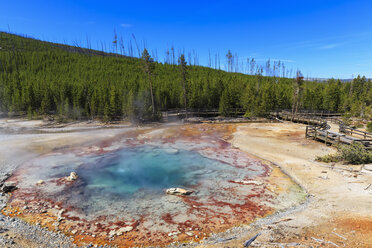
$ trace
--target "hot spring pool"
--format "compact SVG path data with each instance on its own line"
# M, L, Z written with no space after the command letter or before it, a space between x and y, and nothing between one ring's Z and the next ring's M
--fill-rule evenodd
M85 190L91 192L92 197L97 196L101 194L109 196L113 194L116 196L131 198L135 194L141 191L153 194L163 195L165 189L173 187L189 188L197 185L199 182L221 177L221 173L227 172L235 174L230 166L221 162L207 158L194 151L181 150L172 148L159 148L147 146L140 147L120 149L110 156L99 161L99 164L87 164L79 167L75 170L84 183Z
M16 210L17 216L31 223L38 223L53 230L58 230L78 238L78 244L90 243L118 245L124 247L168 244L175 241L199 240L208 237L211 233L223 231L233 226L250 222L273 212L280 196L289 192L300 192L299 188L283 174L276 176L280 182L280 186L271 185L269 178L272 170L268 165L231 146L228 142L222 140L213 129L213 135L202 135L206 131L202 125L185 127L180 126L154 131L150 135L143 131L129 135L124 133L113 140L98 141L94 144L64 148L41 155L21 166L9 180L17 183L18 189L14 192L4 213L11 214ZM164 190L175 187L189 189L195 192L188 196L167 195ZM71 172L76 172L79 178L74 181L65 180Z
M174 211L174 207L179 210L187 211L187 205L181 203L182 199L164 194L167 188L179 187L193 190L196 192L188 198L198 198L202 204L209 204L215 200L210 197L214 197L225 202L227 197L231 203L243 203L242 199L229 197L222 190L228 191L232 187L238 187L247 189L238 194L245 195L255 185L240 185L235 182L257 177L265 171L260 170L262 165L258 162L253 160L247 160L250 164L249 168L236 166L227 162L226 154L221 153L226 161L208 157L208 153L202 154L195 150L182 149L176 145L172 146L140 145L138 146L121 148L102 154L89 154L82 156L72 153L53 154L38 159L31 166L40 173L30 173L24 187L36 188L33 183L41 179L45 181L45 185L37 187L43 197L51 199L55 202L60 202L74 209L76 213L83 214L84 218L92 220L103 215L107 215L107 209L110 209L110 217L116 218L120 216L138 220L143 215L156 215L163 211ZM79 176L77 181L72 183L60 182L73 171ZM34 177L33 181L30 177Z

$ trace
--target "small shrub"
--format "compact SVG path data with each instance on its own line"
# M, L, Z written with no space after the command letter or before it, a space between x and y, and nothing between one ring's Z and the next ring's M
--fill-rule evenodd
M244 115L245 118L252 118L253 115L252 114L250 111L246 111L246 113Z
M369 122L367 125L367 131L371 133L372 133L372 122Z
M355 127L358 128L362 128L364 126L362 122L361 121L357 121L355 124Z
M358 142L350 145L342 145L338 146L338 152L335 154L330 154L323 156L318 156L315 160L327 163L334 162L338 162L343 161L352 164L360 164L371 163L372 161L372 153L364 148L363 144L362 144Z
M350 113L346 113L343 117L342 115L342 120L344 124L348 126L352 124L351 114Z
M339 158L338 154L327 154L329 155L322 156L318 156L316 157L316 161L324 162L327 163L336 162L340 161L340 156Z
M340 146L339 151L342 160L348 162L352 164L356 164L371 163L372 161L372 156L371 152L367 151L361 143L357 142L350 145L344 145Z

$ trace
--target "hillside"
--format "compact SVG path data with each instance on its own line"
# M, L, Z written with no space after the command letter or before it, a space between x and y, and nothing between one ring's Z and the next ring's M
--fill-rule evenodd
M102 118L109 120L122 118L141 119L151 118L152 109L148 76L144 72L144 64L141 59L115 55L93 50L42 41L2 32L0 36L0 111L10 114L27 114L30 118L48 114L53 114L63 118ZM299 88L300 107L307 109L320 109L345 112L350 111L354 114L366 113L371 110L365 108L371 104L372 94L371 82L359 77L351 82L345 83L335 80L328 80L327 83L306 82L296 85L294 79L232 73L199 66L187 66L186 84L188 108L219 108L225 115L229 115L229 109L242 108L246 110L248 115L263 115L271 110L291 108L293 102L295 89ZM151 77L153 88L156 111L184 107L182 79L179 66L154 62Z

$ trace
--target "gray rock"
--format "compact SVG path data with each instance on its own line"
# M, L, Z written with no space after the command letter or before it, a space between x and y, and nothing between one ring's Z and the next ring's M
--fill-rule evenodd
M9 193L17 189L16 183L14 182L5 182L2 187L2 189L1 187L2 192L7 193Z
M78 174L77 176L76 172L71 172L69 176L66 178L68 182L69 181L74 181L78 179Z
M194 191L184 189L180 188L170 188L166 190L166 193L170 195L189 195L193 193Z

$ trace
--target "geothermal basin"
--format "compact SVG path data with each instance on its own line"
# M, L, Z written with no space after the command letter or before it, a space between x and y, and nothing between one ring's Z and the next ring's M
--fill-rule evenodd
M233 147L228 141L234 132L234 125L222 124L217 125L200 124L198 125L180 125L163 127L129 128L100 130L102 136L86 139L81 137L94 136L94 131L76 131L71 139L81 138L81 142L72 143L65 137L52 149L29 148L36 155L21 164L7 181L16 183L18 189L12 192L7 205L2 211L5 215L18 217L32 224L38 224L51 230L62 232L74 238L74 242L79 245L91 243L100 245L107 244L122 247L153 246L164 246L179 242L202 242L214 233L223 232L233 227L248 224L256 220L299 203L305 198L305 193L289 178L276 167ZM165 194L166 189L177 187L194 191L191 195L179 196ZM76 172L77 180L69 180L70 172ZM45 135L63 137L63 133ZM47 146L47 142L40 142Z

